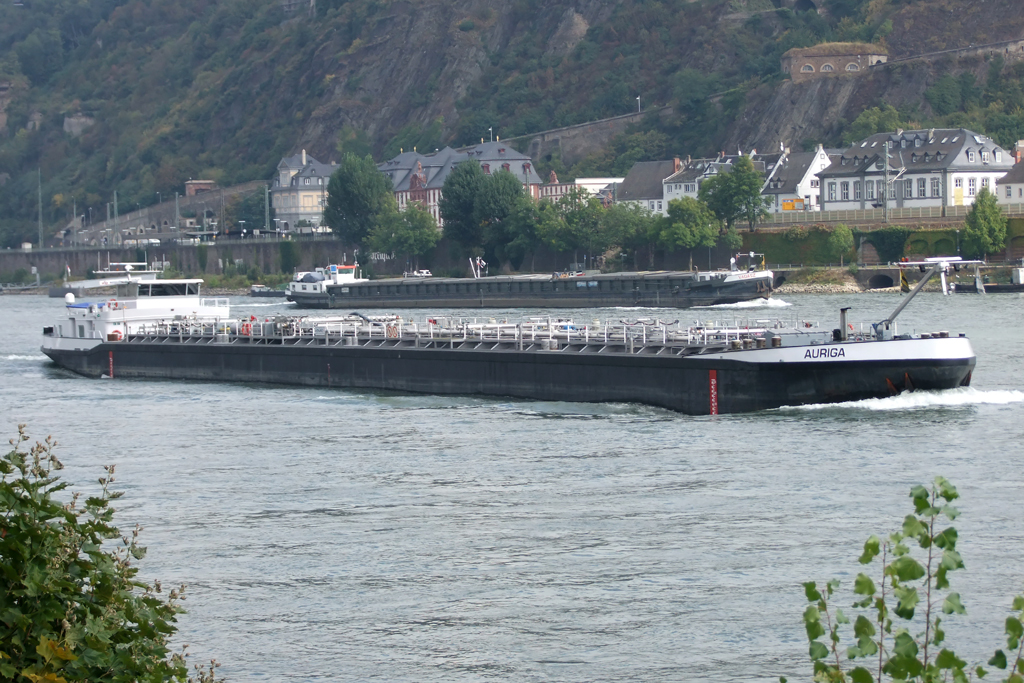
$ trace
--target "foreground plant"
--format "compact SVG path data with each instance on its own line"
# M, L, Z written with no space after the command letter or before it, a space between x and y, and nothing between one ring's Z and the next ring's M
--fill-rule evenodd
M841 582L832 580L819 587L814 581L803 584L808 603L803 619L809 643L809 655L814 664L814 681L825 683L872 683L885 680L930 683L941 681L965 682L988 674L980 665L970 667L946 643L942 622L945 615L967 614L959 594L950 590L950 573L965 569L957 547L958 533L953 526L942 527L960 514L952 504L959 496L955 486L938 476L930 488L915 486L909 491L915 511L905 517L901 529L883 540L873 535L867 540L858 562L869 566L878 558L874 578L866 573L857 573L852 592L858 596L849 615L833 604ZM1024 683L1024 594L1013 598L1012 613L1005 621L1008 654L999 649L987 663L1009 673L1003 682Z
M136 561L143 559L146 549L138 545L140 526L124 536L114 525L111 502L123 495L108 488L114 481L114 466L105 467L100 493L83 501L77 492L64 504L53 497L69 487L55 473L64 467L54 454L56 442L49 438L25 451L22 446L29 439L22 424L17 439L11 439L12 450L0 460L0 680L63 683L70 681L190 681L184 652L171 652L168 640L174 633L183 587L171 590L164 600L159 582L152 586L137 579ZM214 662L195 669L198 680L213 681Z

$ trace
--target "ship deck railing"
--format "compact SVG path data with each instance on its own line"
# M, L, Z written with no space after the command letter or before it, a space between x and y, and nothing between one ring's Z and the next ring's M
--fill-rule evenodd
M130 343L259 344L364 346L395 346L421 348L492 348L524 350L572 350L590 352L626 351L632 353L662 353L667 351L696 353L714 350L764 347L771 326L760 320L756 326L711 324L686 327L658 320L632 322L579 324L570 320L536 319L524 322L481 322L457 319L443 319L411 322L396 318L371 320L346 318L318 319L290 317L260 320L183 320L159 322L136 327L125 340Z

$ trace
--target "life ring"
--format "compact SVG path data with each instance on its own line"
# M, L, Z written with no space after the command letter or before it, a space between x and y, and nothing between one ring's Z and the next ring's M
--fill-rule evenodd
M108 306L113 310L117 310L119 306L117 300L115 299L110 299L108 302Z
M120 329L116 329L109 334L117 341L121 341L123 338L123 334Z
M244 336L250 336L252 333L252 323L246 322L241 325L240 334Z

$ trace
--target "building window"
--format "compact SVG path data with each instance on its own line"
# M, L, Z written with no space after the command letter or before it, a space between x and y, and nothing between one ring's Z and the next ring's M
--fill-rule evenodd
M926 197L926 179L920 177L917 182L917 195L920 199Z
M989 161L989 153L986 151L982 151L981 154L981 159L983 163L988 163Z
M889 199L896 199L896 181L890 181L888 188L888 193Z
M855 72L860 70L858 65L854 63L851 63L847 65L846 70L851 72Z
M801 69L801 72L807 73L808 72L814 72L815 70L813 66L809 64L805 64Z
M905 199L909 199L913 197L913 181L909 179L904 180L903 195Z
M685 187L687 192L696 192L696 188L695 184L687 184Z
M961 178L955 178L954 182L955 188L960 189L964 188L963 187L963 179Z
M828 185L828 201L836 201L836 183L831 181Z
M304 178L304 185L309 185L310 183L310 178Z
M968 196L975 196L977 191L977 178L968 178Z
M862 198L861 181L854 181L854 199L858 201Z
M1002 161L1002 154L1000 150L996 150L994 154L996 163L1001 163Z
M662 201L658 201L657 204L657 209L658 211L662 211L663 202Z
M984 176L981 180L981 185L984 189L989 187L989 178Z
M849 200L849 182L843 182L840 184L841 194L841 198L844 202Z
M873 180L865 180L865 198L872 201L875 197L875 184Z
M969 164L970 163L974 163L975 161L975 153L972 151L968 151L967 155Z
M649 208L652 212L654 209L654 201L649 201Z
M821 72L830 72L834 71L834 69L833 65L829 64L825 64L820 68Z
M931 178L931 197L940 197L940 190L941 190L939 178Z
M1006 198L1012 198L1012 189L1009 185L1006 188Z
M819 188L820 186L820 180L818 179L812 179L810 182L810 187L813 188Z

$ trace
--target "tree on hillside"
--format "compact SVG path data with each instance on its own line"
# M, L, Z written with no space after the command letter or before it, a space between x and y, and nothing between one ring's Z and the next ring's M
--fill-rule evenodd
M749 157L741 156L732 166L731 171L719 173L706 180L701 184L698 196L721 221L727 231L733 228L735 221L745 220L753 232L755 222L767 216L767 207L770 200L761 195L763 177L754 167Z
M83 499L77 493L67 496L68 485L56 473L64 467L54 454L55 442L50 439L25 451L22 446L28 438L21 425L13 450L0 458L0 567L4 579L0 584L0 679L44 682L129 681L147 682L187 681L187 667L183 655L171 652L169 640L175 632L180 588L163 596L158 582L154 587L138 579L135 562L144 558L145 548L138 545L139 528L124 534L114 526L111 502L122 494L109 490L114 480L114 466L106 466L99 494ZM213 681L212 673L199 672L201 681Z
M612 244L620 245L632 257L634 269L639 269L638 256L640 250L647 249L649 256L649 261L653 267L653 256L654 246L657 242L660 227L659 218L654 216L651 211L644 206L634 203L614 204L606 210L602 216L603 229Z
M367 240L368 245L373 251L398 254L406 257L407 262L415 269L419 268L418 258L432 249L440 238L440 232L432 214L417 203L412 203L404 211L391 213L372 228Z
M692 250L698 247L714 247L719 234L719 221L704 203L690 197L685 197L677 200L671 200L668 205L667 216L659 220L659 242L668 251L684 248L691 250L690 259L690 269L693 267Z
M457 244L466 252L482 243L482 231L474 216L475 201L487 177L478 163L472 160L457 165L447 177L442 187L442 194L439 203L439 212L444 225L444 235Z
M489 176L485 176L475 199L473 214L474 220L481 229L482 243L488 260L502 260L498 253L506 242L507 238L505 222L524 198L525 194L523 186L517 177L509 171L502 170Z
M544 225L544 240L557 251L574 251L574 262L579 262L579 253L581 249L585 256L594 257L605 251L610 244L609 233L604 230L605 224L602 220L603 209L599 200L583 188L573 187L554 204L561 217L561 221L551 220Z
M500 229L502 243L494 245L494 255L501 262L507 262L514 271L519 269L527 254L534 254L540 239L539 234L541 227L558 214L551 203L546 201L536 202L524 193L507 216L496 228ZM491 234L495 235L493 227Z
M853 234L848 226L841 224L837 224L832 229L826 241L826 246L831 258L838 259L842 265L844 257L852 251L855 243Z
M851 144L862 140L876 133L893 132L899 128L903 128L907 125L902 122L899 112L893 107L887 104L880 108L875 107L864 110L848 127L843 137L846 144Z
M982 258L986 255L1000 251L1004 248L1006 236L1007 220L998 204L995 196L984 185L976 196L972 207L966 219L961 243L963 254L969 258Z
M361 244L375 225L397 209L390 179L378 170L370 155L361 158L348 152L343 158L338 168L332 175L328 185L327 204L324 210L324 221L338 238L350 244Z
M265 201L264 194L262 190L250 193L229 204L226 210L225 221L226 230L230 233L238 234L244 228L248 234L252 235L254 230L272 230L273 223L269 226L265 226Z

